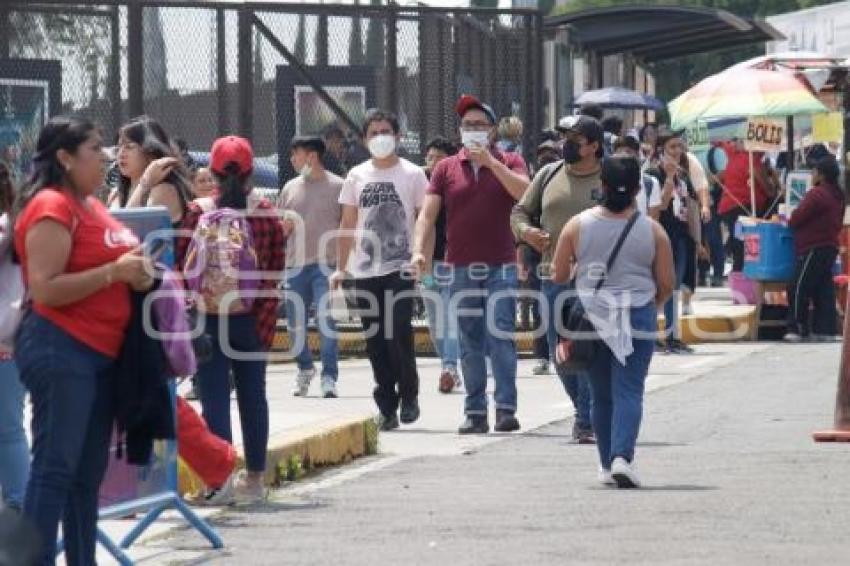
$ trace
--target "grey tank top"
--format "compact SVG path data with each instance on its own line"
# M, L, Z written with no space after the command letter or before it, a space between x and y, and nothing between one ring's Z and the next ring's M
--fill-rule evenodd
M641 215L628 235L600 292L608 294L618 302L626 300L631 307L642 307L655 300L656 285L653 273L653 264L655 257L655 244L651 221L647 216ZM602 216L602 213L592 208L580 214L579 248L577 254L577 271L576 286L580 292L592 292L605 272L606 263L628 220L627 218L611 218Z

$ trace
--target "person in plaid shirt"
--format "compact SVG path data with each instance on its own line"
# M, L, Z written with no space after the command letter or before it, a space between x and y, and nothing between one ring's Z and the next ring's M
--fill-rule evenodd
M261 296L254 298L250 311L243 314L206 314L206 331L213 339L213 354L210 360L200 366L197 375L200 385L200 397L204 417L213 433L232 443L229 392L229 373L233 370L245 449L246 472L235 481L234 494L236 501L248 502L261 500L266 496L263 483L268 437L268 407L265 386L266 358L263 354L269 350L274 339L279 301L277 290L285 263L285 239L281 223L272 204L265 200L249 201L251 187L250 180L253 168L253 152L249 141L242 138L229 136L214 141L210 157L210 167L220 188L218 196L211 202L196 201L190 205L181 228L185 234L194 232L204 211L214 208L228 208L248 211L247 221L251 228L258 270L267 276L259 282L258 290ZM175 250L177 263L183 270L191 238L183 236L176 239ZM227 325L228 344L221 344L219 327ZM245 353L249 356L230 356L226 351Z

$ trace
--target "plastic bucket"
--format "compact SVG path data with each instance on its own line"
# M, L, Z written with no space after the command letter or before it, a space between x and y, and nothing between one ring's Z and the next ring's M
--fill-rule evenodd
M794 240L792 232L787 226L778 223L762 222L750 223L742 222L742 237L745 249L745 256L743 273L750 279L758 281L790 281L793 277L795 265Z

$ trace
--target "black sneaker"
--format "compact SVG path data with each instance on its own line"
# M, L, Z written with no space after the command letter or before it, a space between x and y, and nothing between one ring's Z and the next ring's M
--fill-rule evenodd
M415 422L420 417L420 410L417 399L409 403L403 403L400 412L400 421L404 424L410 424Z
M693 354L695 350L682 341L678 339L671 339L667 341L667 352L674 354Z
M520 425L513 412L505 410L497 410L496 415L496 420L494 428L494 432L512 432L520 429Z
M591 427L580 426L577 421L575 422L572 429L572 438L575 443L580 444L595 444L596 440L595 435Z
M380 431L388 431L396 429L400 426L398 417L394 414L388 416L380 414L376 417L375 421Z
M489 426L486 415L467 415L466 419L458 429L458 434L485 434L489 432Z

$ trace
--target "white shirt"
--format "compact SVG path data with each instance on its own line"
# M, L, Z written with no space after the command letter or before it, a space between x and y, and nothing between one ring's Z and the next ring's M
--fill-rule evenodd
M340 204L358 207L358 213L354 253L349 259L348 271L356 278L376 277L386 275L402 269L411 259L415 218L418 210L422 207L428 182L421 168L401 157L396 165L387 169L376 169L371 159L351 169L342 187L339 199ZM342 270L347 266L339 266Z
M639 211L645 216L649 216L649 209L661 206L661 188L658 179L653 176L644 174L641 179L640 189L636 196L636 204ZM648 200L646 192L647 186L651 188Z

